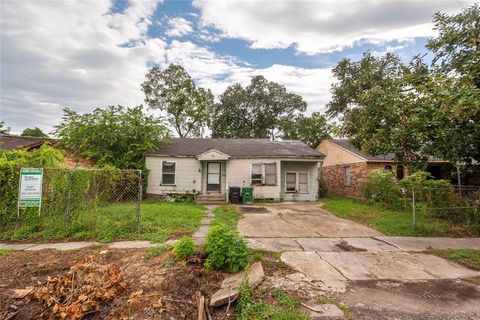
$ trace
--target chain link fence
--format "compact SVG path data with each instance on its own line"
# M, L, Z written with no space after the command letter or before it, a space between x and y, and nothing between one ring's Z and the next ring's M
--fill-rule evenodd
M141 170L93 169L67 169L45 168L43 172L42 195L41 208L21 208L17 206L18 196L18 188L10 194L15 195L12 199L6 199L4 208L0 208L0 229L22 228L26 230L43 228L47 225L67 226L71 229L76 227L80 230L87 225L93 226L106 218L112 221L122 219L139 228L141 215L142 187L142 177Z

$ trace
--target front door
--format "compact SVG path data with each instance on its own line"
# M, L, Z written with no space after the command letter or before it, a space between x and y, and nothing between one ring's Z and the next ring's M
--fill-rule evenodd
M221 163L219 162L207 162L207 192L220 192L221 188Z

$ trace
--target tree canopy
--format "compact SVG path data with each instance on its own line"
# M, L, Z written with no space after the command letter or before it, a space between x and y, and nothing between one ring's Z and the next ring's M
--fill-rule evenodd
M10 130L10 128L9 127L5 127L5 125L4 121L0 121L0 134L8 134Z
M47 137L49 136L42 131L42 130L37 127L33 128L27 128L22 131L21 136L38 137Z
M143 105L131 108L126 108L122 106L110 106L104 109L97 108L92 113L79 114L67 108L64 109L63 121L55 127L55 133L61 140L62 145L78 155L94 161L99 165L111 165L121 168L130 169L135 168L141 170L144 166L144 156L147 151L161 146L168 138L168 131L162 119L143 112Z
M428 47L435 55L431 64L424 62L422 57L416 56L408 63L403 63L399 57L390 53L378 58L367 51L359 61L343 59L333 68L333 74L339 80L331 86L332 99L327 106L327 113L331 118L339 120L341 135L351 138L353 143L367 153L375 155L394 153L400 162L421 164L425 162L429 156L440 158L456 163L462 162L469 163L480 158L480 93L478 85L479 46L479 6L475 5L456 15L450 16L439 13L435 15L434 24L440 35L428 42ZM477 61L476 66L472 65L471 61Z
M306 116L300 115L293 121L289 121L284 127L283 139L294 140L298 140L302 141L311 147L315 148L319 145L321 141L330 137L331 133L331 125L328 124L325 116L318 112L314 112L311 116Z
M269 81L262 76L256 76L251 79L250 85L244 87L240 84L234 84L228 87L220 97L220 102L215 105L213 114L215 115L211 120L212 137L217 138L266 138L275 139L282 136L282 131L284 126L295 118L301 112L305 112L307 105L300 95L288 92L284 86L274 82Z
M168 122L175 130L180 137L201 137L208 122L211 115L211 111L214 101L214 97L210 90L199 87L198 88L190 76L182 66L171 64L167 69L161 70L157 67L151 69L146 75L146 81L142 83L142 89L145 95L145 101L150 108L165 111L167 115Z

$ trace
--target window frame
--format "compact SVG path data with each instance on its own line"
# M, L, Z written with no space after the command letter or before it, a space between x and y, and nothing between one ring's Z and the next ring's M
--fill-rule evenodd
M250 168L250 185L253 186L277 186L278 184L278 167L277 162L270 162L268 163L251 163ZM275 167L275 173L273 174L269 174L270 176L274 175L275 179L275 183L273 184L267 183L266 174L266 165L270 165ZM254 166L260 166L261 170L261 176L260 181L258 178L254 179L253 178L253 170ZM254 180L256 181L254 184Z
M305 194L310 194L311 187L310 176L309 171L286 171L285 174L285 189L284 187L285 192L290 194L294 193ZM299 175L302 174L306 174L307 178L307 190L303 192L299 192ZM287 190L287 175L289 174L295 174L295 191L291 191Z
M169 186L176 186L177 164L177 162L175 161L168 161L164 160L166 161L162 161L161 170L161 181L160 185ZM164 173L164 164L167 163L173 163L174 165L174 173L168 173ZM164 180L164 176L165 174L168 175L173 175L174 179L173 178L173 183L165 183Z
M351 186L351 167L349 166L344 166L343 169L343 182L344 186L348 187ZM347 174L348 171L348 175ZM347 178L348 177L348 180Z

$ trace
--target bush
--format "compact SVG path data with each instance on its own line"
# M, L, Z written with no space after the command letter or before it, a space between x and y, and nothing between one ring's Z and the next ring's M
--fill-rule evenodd
M183 260L193 255L195 250L195 244L192 238L188 237L184 237L174 244L173 250L172 250L175 256L178 260Z
M399 187L397 184L392 172L385 170L373 170L371 174L365 183L362 189L362 193L365 199L372 202L380 202L384 203L387 207L397 208L401 207L403 204L399 191Z
M245 241L245 240L234 231L222 224L219 224L212 226L207 236L207 242L205 246L205 249L207 253L207 258L205 262L206 269L212 268L219 269L227 267L230 272L236 272L244 269L247 267L248 263L249 250Z

